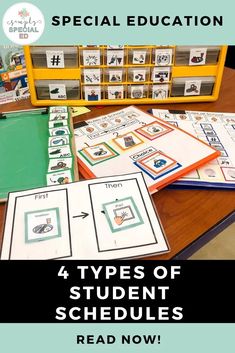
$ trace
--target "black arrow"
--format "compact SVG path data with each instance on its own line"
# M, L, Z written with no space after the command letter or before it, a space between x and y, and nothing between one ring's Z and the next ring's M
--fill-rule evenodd
M82 219L86 218L89 214L85 212L81 212L81 215L73 216L73 218L83 217L82 218Z

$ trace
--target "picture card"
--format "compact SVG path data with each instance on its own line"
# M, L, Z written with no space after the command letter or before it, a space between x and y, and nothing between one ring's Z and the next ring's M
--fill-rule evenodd
M109 78L109 82L122 82L123 78L123 71L121 70L109 70L108 73Z
M141 82L146 81L146 69L136 69L138 70L133 70L133 82Z
M67 99L66 86L65 84L49 84L49 91L50 99L59 99L63 100Z
M168 82L170 80L171 68L169 67L163 67L165 68L158 67L154 67L153 69L151 78L154 83L159 83Z
M123 99L124 97L124 88L123 86L119 86L115 85L116 86L109 86L107 87L108 91L108 99Z
M89 147L85 148L82 150L78 151L87 161L90 165L95 165L97 164L105 161L118 156L119 154L111 147L106 143L99 143L99 144Z
M142 51L144 50L138 51L139 50L135 50L134 49L133 54L132 64L145 64L146 62L146 57L147 51Z
M49 137L48 142L48 146L50 147L54 147L59 146L66 145L70 143L70 139L69 135L62 135L64 136L53 137Z
M99 84L101 81L101 69L84 69L83 73L84 77L84 83L89 84Z
M153 85L152 88L152 99L164 99L168 98L169 92L169 85L167 84L159 84L157 85Z
M107 131L113 127L113 126L112 122L107 120L104 120L100 119L102 120L98 120L95 122L94 123L93 127L94 126L101 130Z
M50 113L49 116L49 121L59 121L68 120L68 113L67 111L65 112L60 112Z
M53 147L49 147L48 150L48 154L50 159L53 158L61 158L72 157L72 153L71 150L70 145L62 145L64 146Z
M113 141L117 146L123 150L126 150L137 146L138 145L143 143L143 139L142 141L134 132L130 132L113 139Z
M176 171L183 166L179 163L177 163L160 172L161 173L155 173L149 169L145 167L144 167L136 161L135 163L134 161L134 165L138 167L145 175L148 175L152 180L157 181L157 179L164 177L167 177L168 175L169 174Z
M54 107L49 107L49 111L50 115L54 113L67 113L68 111L68 110L67 106L52 106Z
M192 48L191 50L190 48L189 65L193 66L200 65L205 65L206 63L207 48Z
M112 233L135 227L143 223L143 220L140 214L133 198L131 197L125 197L127 198L117 200L103 204L103 209Z
M50 159L49 161L48 172L57 172L63 170L63 171L66 170L71 169L73 165L73 159L71 158L59 158L55 159Z
M57 237L61 237L60 219L59 208L52 208L43 210L28 212L25 213L25 242L27 243L43 241Z
M86 86L84 87L85 95L85 100L90 101L97 101L101 99L101 87L99 86Z
M47 185L61 185L70 183L74 180L73 179L72 175L71 170L68 170L59 172L53 173L51 173L47 174Z
M68 120L66 119L62 119L64 120L55 120L49 121L48 126L49 124L49 128L53 128L67 126L68 124Z
M46 54L47 66L49 68L63 68L65 67L64 58L64 52L62 51L56 51L46 50Z
M158 151L156 151L146 157L137 160L137 163L143 167L143 168L148 170L156 175L161 173L165 170L176 165L177 163L176 161L163 153Z
M107 53L107 65L110 66L123 66L124 64L124 50L108 50Z
M170 47L169 49L155 49L155 66L167 66L172 64L172 59L173 51Z
M100 50L83 50L83 62L84 66L99 66L101 64L100 59Z
M52 136L61 136L59 137L66 135L70 135L70 129L67 126L63 127L53 128L49 129L49 135Z
M150 140L153 140L172 131L173 131L173 129L166 125L162 124L158 122L152 122L152 123L144 125L144 126L136 130L136 132L137 132L145 137Z
M142 85L131 85L131 98L138 99L143 98L144 94L144 86Z
M201 87L202 80L193 80L191 81L185 81L184 96L193 96L200 95Z

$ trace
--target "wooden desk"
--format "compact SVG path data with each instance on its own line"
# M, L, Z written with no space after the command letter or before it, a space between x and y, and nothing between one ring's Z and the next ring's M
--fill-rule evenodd
M151 259L161 259L186 258L231 223L235 221L235 191L215 190L169 190L165 189L153 195L154 200L168 240L171 248L171 252L165 255L152 257ZM169 104L138 106L145 110L153 108L166 109L199 110L204 111L231 112L235 112L235 91L234 87L235 81L235 70L225 68L221 90L220 97L215 103ZM99 108L91 107L92 111L79 117L76 121L92 118L124 107L125 106L111 106ZM5 111L23 109L30 109L32 106L28 100L22 101L0 106L0 111ZM0 229L2 229L4 219L5 205L1 203L0 208ZM2 234L0 237L0 245L2 242Z

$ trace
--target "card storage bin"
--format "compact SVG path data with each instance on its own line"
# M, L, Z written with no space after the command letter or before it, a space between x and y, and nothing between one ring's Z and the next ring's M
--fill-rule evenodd
M205 64L208 65L217 64L218 60L219 60L220 48L219 46L206 46L200 45L202 46L176 46L175 55L175 65L179 66L182 65L189 65L191 51L195 50L198 51L198 54L194 56L195 62L196 63L200 64L200 60L202 60L204 55L205 57ZM200 49L206 49L206 50L205 54L203 50L202 50L200 54Z
M61 62L61 56L57 57L58 53L62 52L64 63L64 68L74 68L78 67L78 48L75 46L52 47L46 46L32 46L30 49L32 60L33 66L36 68L47 68L48 66L48 61L49 59L52 65L54 60L54 66L51 66L51 68L56 68L56 66L60 66ZM49 54L51 57L46 58ZM53 59L53 51L55 56Z
M87 45L32 47L28 46L24 47L27 72L32 104L38 106L59 105L62 99L64 105L75 105L79 106L88 105L112 105L116 101L120 104L136 104L198 102L214 101L218 98L222 79L224 65L226 57L227 46L219 45L215 46L207 45L186 46L162 45Z
M194 96L196 95L201 96L205 96L212 95L215 81L215 77L189 77L185 78L177 78L173 79L171 91L171 96L173 97L186 96Z
M36 90L38 99L43 100L51 99L60 100L65 100L69 99L74 100L80 99L80 82L77 80L36 80L35 83Z

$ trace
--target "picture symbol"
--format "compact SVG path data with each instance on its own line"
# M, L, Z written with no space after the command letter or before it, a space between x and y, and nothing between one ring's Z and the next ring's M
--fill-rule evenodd
M126 206L116 209L113 211L115 216L114 219L115 223L118 225L122 225L123 222L129 220L135 219L134 213L133 212L131 206Z
M135 143L132 136L128 136L124 137L124 143L126 147L130 147L135 145Z
M58 66L61 60L59 55L53 55L53 57L51 59L51 64L54 66Z
M163 159L157 159L155 160L154 161L154 166L157 168L159 168L165 165L166 163L167 162Z
M59 88L54 88L56 89L53 89L49 92L52 94L58 94L59 92Z
M189 93L193 92L198 93L198 88L195 84L191 84L191 86L187 89L186 90L187 93Z
M49 218L47 219L46 220L47 224L42 224L38 225L33 228L33 232L37 234L42 234L50 232L53 228L53 226L49 223L51 223L51 219Z
M199 56L193 56L191 60L192 63L199 63L203 61L204 53L200 53L202 54Z
M106 152L103 148L100 148L98 151L94 152L94 155L97 156L101 156L107 154L107 150Z

